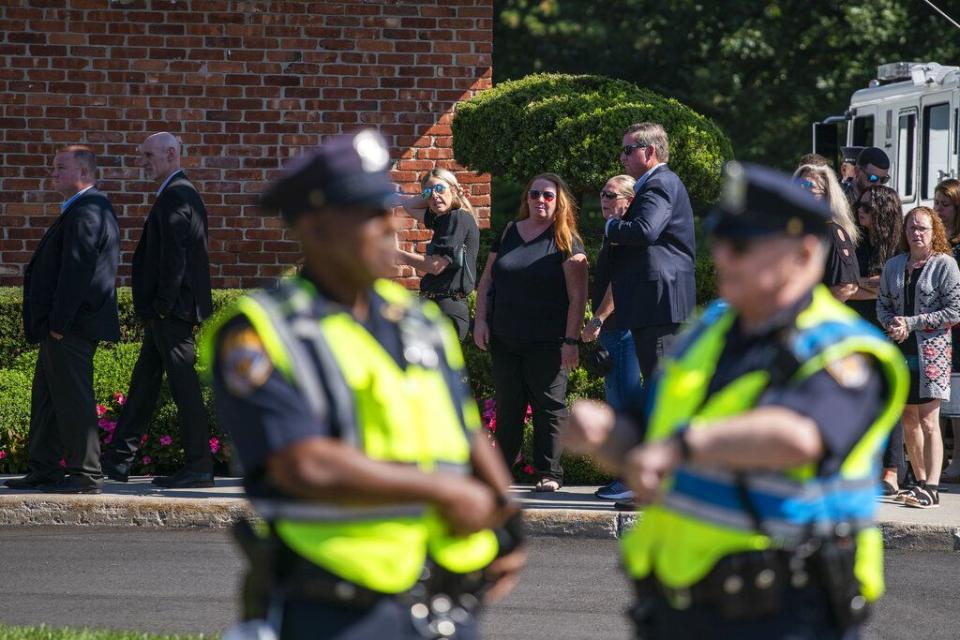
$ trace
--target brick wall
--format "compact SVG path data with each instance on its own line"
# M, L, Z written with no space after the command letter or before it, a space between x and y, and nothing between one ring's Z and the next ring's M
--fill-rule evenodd
M137 147L148 134L166 129L180 136L185 146L184 166L202 193L209 211L211 261L215 287L251 287L280 274L295 261L297 249L277 219L261 217L254 205L257 193L288 159L331 134L367 125L375 127L389 140L396 163L393 177L408 192L416 191L416 178L436 164L455 170L483 219L489 216L490 178L463 171L452 159L450 122L455 104L491 84L492 0L366 0L349 2L204 0L4 0L0 12L0 285L20 285L22 272L44 230L58 215L60 198L46 179L55 150L67 144L87 144L99 155L100 187L109 194L120 219L122 238L121 284L129 283L129 261L156 185L144 181L138 162ZM430 235L404 217L404 241L422 246ZM407 285L415 286L412 270L398 273Z

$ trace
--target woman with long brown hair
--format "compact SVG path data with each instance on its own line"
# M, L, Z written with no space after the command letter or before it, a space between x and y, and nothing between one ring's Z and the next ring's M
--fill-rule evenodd
M940 402L950 398L951 346L951 326L960 321L960 270L953 256L940 218L928 207L915 207L905 216L900 248L902 252L887 262L883 270L877 308L878 318L891 338L899 344L911 372L911 385L903 415L904 437L917 485L909 492L902 492L896 496L908 505L922 508L939 507L939 485L943 456L943 445L939 423Z
M563 472L560 463L559 422L566 414L565 398L568 372L578 365L578 344L587 298L587 262L576 219L577 206L562 178L556 174L546 173L534 177L524 190L516 220L509 223L494 241L478 287L474 339L478 347L491 352L496 401L496 440L507 465L514 465L522 446L524 420L528 404L532 407L534 431L534 468L538 478L536 491L557 491L562 484Z

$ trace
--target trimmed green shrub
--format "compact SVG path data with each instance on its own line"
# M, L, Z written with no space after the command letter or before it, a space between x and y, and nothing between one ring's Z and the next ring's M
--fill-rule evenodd
M674 99L665 97L625 81L590 75L537 74L499 84L458 106L452 125L454 154L460 164L479 172L487 172L525 184L534 174L553 171L563 177L578 194L600 188L609 177L624 172L619 159L623 130L631 124L646 121L658 122L664 126L670 138L670 166L684 181L696 211L703 212L719 195L721 165L734 156L729 140L715 123Z

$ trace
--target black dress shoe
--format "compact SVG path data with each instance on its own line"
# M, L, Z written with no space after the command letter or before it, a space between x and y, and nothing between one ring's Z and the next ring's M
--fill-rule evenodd
M621 500L614 503L615 510L621 511L632 512L637 510L637 504L632 500Z
M169 476L160 476L153 479L151 484L164 488L208 488L214 486L214 477L213 473L209 473L199 472L182 469Z
M7 488L18 490L27 490L40 489L57 483L63 479L63 476L41 476L34 474L29 474L20 478L15 478L9 479L4 483Z
M101 467L104 474L112 480L126 483L129 479L129 464L123 463L116 463L107 458L103 458L101 461Z
M102 493L101 485L100 481L84 476L68 476L59 482L42 487L42 491L46 493L71 494L98 494Z

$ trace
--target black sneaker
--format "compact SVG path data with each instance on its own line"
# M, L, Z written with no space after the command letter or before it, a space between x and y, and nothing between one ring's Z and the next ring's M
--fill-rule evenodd
M112 480L126 483L129 479L129 473L130 465L125 463L117 463L107 458L103 458L101 461L101 467L104 474L105 475Z
M20 478L12 478L7 480L4 484L7 488L17 490L28 490L43 489L44 487L54 485L63 479L63 476L42 476L35 474L29 473L25 476Z
M214 473L199 472L182 469L169 476L160 476L153 479L151 484L164 488L209 488L214 486Z

